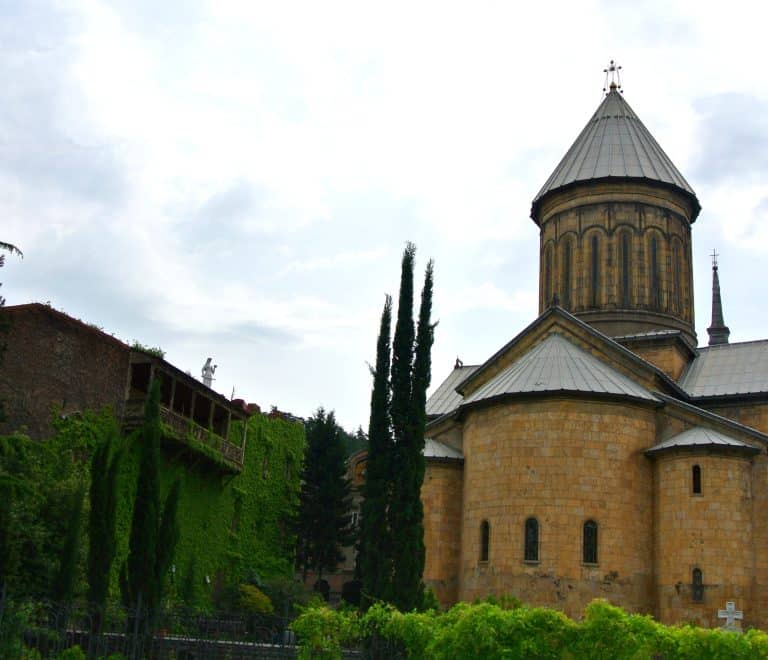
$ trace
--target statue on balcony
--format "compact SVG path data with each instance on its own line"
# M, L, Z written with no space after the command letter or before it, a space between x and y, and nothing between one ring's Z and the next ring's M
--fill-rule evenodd
M212 358L208 357L205 364L202 368L202 378L203 382L207 387L211 388L213 380L214 380L213 376L218 365L212 365Z

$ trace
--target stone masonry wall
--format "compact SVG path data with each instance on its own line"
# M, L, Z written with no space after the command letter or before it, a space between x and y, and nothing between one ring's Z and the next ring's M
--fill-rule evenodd
M580 616L592 598L603 597L632 611L653 612L652 464L643 454L655 437L655 415L651 408L627 402L590 401L562 398L551 398L525 401L508 401L491 407L469 411L464 426L464 486L460 600L470 600L492 593L510 593L530 604L559 608L571 616ZM588 566L582 562L582 525L590 519L598 523L598 563ZM524 524L529 515L539 522L539 561L534 563L524 562ZM490 549L488 562L480 562L480 527L485 519L490 523Z
M751 461L744 457L684 453L657 457L655 467L655 525L657 530L655 546L658 605L657 617L664 623L691 621L711 628L723 624L717 618L717 610L725 606L726 601L733 600L739 609L744 611L744 625L764 624L764 618L754 606L753 582L754 556L752 515L753 511ZM702 602L695 602L692 590L692 572L696 568L702 571L704 593ZM694 464L701 468L701 495L692 493L692 471Z
M433 589L441 605L447 607L455 603L458 597L459 572L461 545L461 526L463 471L461 463L456 461L446 462L428 461L421 493L421 497L424 509L424 540L426 552L424 575L424 583Z
M62 313L40 304L30 304L5 308L4 315L10 322L8 333L4 338L7 348L0 371L0 398L4 403L7 420L0 427L0 434L22 429L34 439L43 439L50 434L50 420L55 408L65 413L111 406L119 418L122 413L129 362L130 349L114 338Z

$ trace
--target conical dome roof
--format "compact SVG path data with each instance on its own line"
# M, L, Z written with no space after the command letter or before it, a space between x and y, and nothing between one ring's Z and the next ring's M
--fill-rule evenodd
M540 202L549 193L572 184L593 180L615 178L641 180L660 183L674 188L690 197L693 203L692 222L701 209L694 191L615 87L613 86L592 117L546 182L533 201L531 215L535 220Z

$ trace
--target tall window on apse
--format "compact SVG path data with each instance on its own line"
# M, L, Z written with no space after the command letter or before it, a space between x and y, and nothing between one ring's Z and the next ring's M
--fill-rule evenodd
M658 249L658 241L656 236L652 236L650 243L650 296L651 306L655 309L660 309L661 305L660 280L659 270Z
M591 241L591 254L590 271L591 293L590 301L593 308L598 307L599 275L599 240L597 234L593 234Z
M694 568L692 572L692 600L695 602L702 602L704 598L704 593L703 576L702 571L698 568Z
M548 246L545 251L544 283L544 303L545 307L549 307L552 302L552 250L551 246Z
M675 310L679 313L681 310L681 286L682 288L681 275L680 250L678 243L675 240L672 247L673 273L674 301Z
M570 240L566 240L563 246L563 260L562 285L563 289L562 296L562 303L564 308L570 310L571 306L571 290L572 268L572 257L571 242Z
M530 517L525 522L524 553L524 561L538 561L539 557L539 528L537 518Z
M587 520L583 526L583 563L594 564L598 564L598 526L596 522L592 520Z
M620 245L620 259L621 263L620 286L620 292L621 306L627 309L630 305L630 259L631 253L630 236L628 232L621 234Z
M701 470L700 465L693 465L692 470L692 494L702 494Z
M481 524L480 533L480 556L479 560L486 563L489 559L490 527L488 520L484 520Z

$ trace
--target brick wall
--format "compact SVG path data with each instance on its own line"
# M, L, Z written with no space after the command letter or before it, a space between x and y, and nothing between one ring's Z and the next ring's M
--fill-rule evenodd
M50 420L54 409L66 413L111 406L119 417L122 413L130 353L128 347L112 337L45 305L31 304L4 308L3 314L11 324L4 338L7 348L0 371L0 398L4 403L7 421L0 425L0 434L16 430L25 430L33 438L42 439L50 435Z

